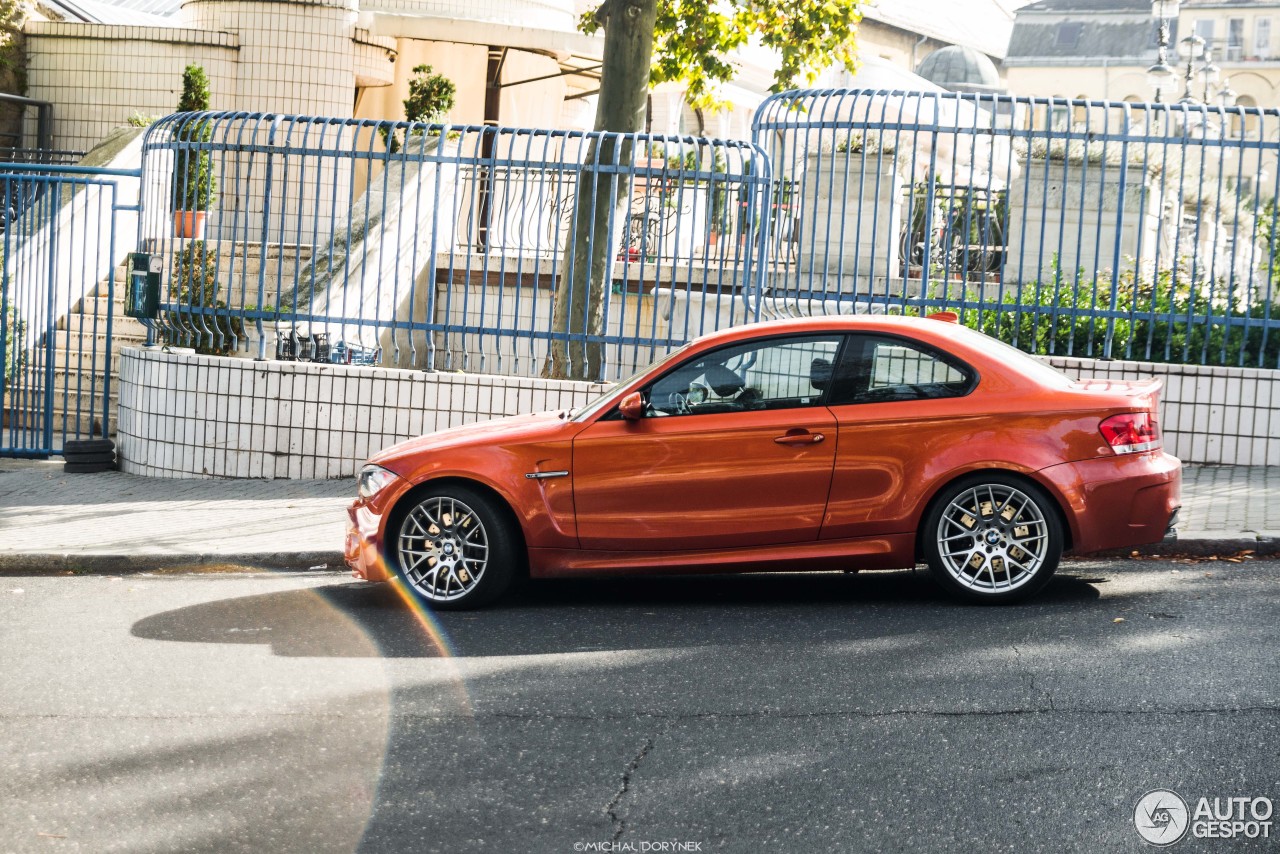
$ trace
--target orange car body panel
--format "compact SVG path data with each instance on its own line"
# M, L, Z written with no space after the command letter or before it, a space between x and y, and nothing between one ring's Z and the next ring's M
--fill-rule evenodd
M392 509L414 486L447 478L463 479L491 491L511 508L520 525L534 577L599 573L906 567L916 563L916 533L934 495L967 472L995 469L1018 473L1039 483L1059 504L1076 553L1159 542L1180 502L1180 462L1160 450L1116 455L1097 429L1102 419L1117 413L1153 410L1159 384L1080 382L1015 367L1006 347L952 323L913 319L857 316L774 322L716 333L690 345L680 359L765 334L779 336L828 332L899 336L935 347L968 365L978 377L974 390L962 397L623 420L603 420L627 392L640 389L669 367L656 368L618 389L610 405L580 422L556 413L517 417L442 431L394 446L371 459L400 477L371 499L359 499L351 506L346 555L355 575L377 581L389 577L383 558ZM778 444L775 439L802 434L823 437L807 444ZM561 471L570 475L541 480L526 475Z

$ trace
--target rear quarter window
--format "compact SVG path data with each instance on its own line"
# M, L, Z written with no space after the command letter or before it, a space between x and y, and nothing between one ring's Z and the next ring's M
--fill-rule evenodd
M831 402L835 404L937 399L968 395L976 384L977 374L972 368L957 359L918 342L885 336L854 336L847 347Z

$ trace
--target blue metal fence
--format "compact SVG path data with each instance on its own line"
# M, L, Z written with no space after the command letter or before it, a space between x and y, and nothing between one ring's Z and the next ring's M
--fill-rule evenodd
M761 306L766 317L857 311L957 311L964 321L1034 353L1280 368L1280 313L1276 308L1275 198L1279 190L1280 110L887 91L809 90L775 94L760 107L754 121L756 140L771 155L786 229L775 229L770 244L773 275Z
M144 145L141 249L160 257L168 272L155 334L168 343L208 352L361 361L404 367L530 375L542 373L552 338L603 347L602 377L619 378L698 334L755 318L748 296L762 287L762 232L755 226L772 185L765 156L749 142L659 136L380 122L267 115L211 113L169 116L150 127ZM605 245L610 265L599 324L578 317L568 333L553 331L553 302L583 284L574 277L591 253L572 251L578 223L587 225L587 246ZM176 206L193 202L208 173L214 178L201 233L188 232ZM594 225L596 203L617 210L603 232ZM592 198L584 205L577 197L584 186Z
M103 170L23 164L0 164L0 198L4 204L4 226L0 238L0 397L3 401L0 455L45 457L60 452L67 439L106 438L110 429L112 333L116 236L117 184Z
M1280 368L1280 319L1274 307L1280 111L890 91L801 90L771 96L755 115L755 143L690 138L219 113L175 115L154 124L145 141L141 248L160 258L168 271L155 335L171 344L264 357L360 360L402 367L538 375L552 339L604 348L599 378L615 379L699 333L756 319L843 312L956 310L969 323L1031 352ZM605 245L610 262L599 322L579 316L566 328L552 322L557 288L564 297L587 255L571 245L578 222L589 223L589 246ZM214 178L201 236L185 236L175 210L198 194L207 174ZM583 186L604 186L605 192L578 199ZM596 203L616 212L597 221Z

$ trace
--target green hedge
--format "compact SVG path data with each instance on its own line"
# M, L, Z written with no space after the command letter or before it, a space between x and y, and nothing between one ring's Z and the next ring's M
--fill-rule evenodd
M1113 305L1110 281L1027 283L1019 293L1006 293L999 309L967 309L959 313L963 324L1035 354L1070 355L1098 358L1104 356L1109 322L1111 338L1110 358L1145 361L1270 368L1280 368L1280 328L1263 329L1264 322L1280 323L1280 305L1264 300L1247 308L1223 302L1220 296L1226 286L1216 287L1212 304L1203 285L1193 294L1183 285L1175 286L1167 271L1153 284L1124 277L1119 284ZM1069 310L1120 312L1118 317L1065 313Z

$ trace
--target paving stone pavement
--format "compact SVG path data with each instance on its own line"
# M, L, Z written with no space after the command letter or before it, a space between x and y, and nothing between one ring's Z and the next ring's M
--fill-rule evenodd
M298 481L170 479L150 478L116 472L64 474L61 461L33 462L0 459L0 568L95 570L121 566L134 569L224 563L304 569L322 565L340 569L345 527L345 509L355 495L355 479Z
M183 480L148 478L121 473L65 474L60 461L0 460L0 571L70 570L77 571L114 571L238 564L286 569L341 568L346 508L355 493L354 480ZM1165 553L1229 553L1246 548L1269 554L1280 552L1280 467L1188 466L1184 468L1183 502L1178 542L1150 550Z
M1183 492L1183 509L1180 516L1179 529L1199 535L1211 532L1242 532L1280 538L1280 466L1263 466L1185 465L1184 469Z

